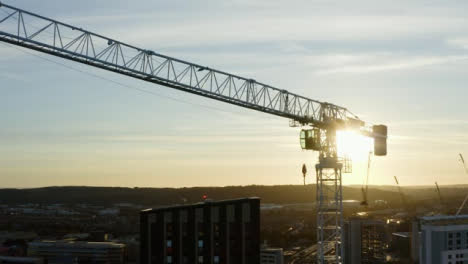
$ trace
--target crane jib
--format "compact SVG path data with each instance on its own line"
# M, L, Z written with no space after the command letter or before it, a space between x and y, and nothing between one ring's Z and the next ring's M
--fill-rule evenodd
M345 108L332 104L311 99L246 78L167 56L148 50L139 48L89 31L14 7L0 3L0 9L4 10L4 16L0 12L0 40L12 44L24 47L122 74L177 89L263 112L292 119L304 125L309 125L317 127L324 127L328 122L336 120L346 121L350 118L358 119Z

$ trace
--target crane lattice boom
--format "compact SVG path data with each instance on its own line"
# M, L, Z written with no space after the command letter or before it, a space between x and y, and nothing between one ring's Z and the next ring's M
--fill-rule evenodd
M145 49L140 48L70 25L4 4L0 3L0 34L0 40L9 43L78 62L126 75L139 79L248 108L288 118L303 124L310 124L321 128L333 120L347 121L348 117L357 118L345 108L332 104L314 100L246 78L167 56Z

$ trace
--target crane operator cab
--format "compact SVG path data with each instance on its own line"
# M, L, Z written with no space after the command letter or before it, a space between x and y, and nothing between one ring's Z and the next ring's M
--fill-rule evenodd
M301 147L302 149L319 151L321 150L320 137L320 131L317 127L313 129L305 129L301 130L300 135L300 141Z

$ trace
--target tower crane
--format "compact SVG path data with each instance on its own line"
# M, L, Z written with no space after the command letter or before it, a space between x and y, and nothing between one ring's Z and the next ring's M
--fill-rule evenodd
M372 152L370 151L368 154L368 160L366 177L365 184L361 189L362 193L363 199L360 204L361 205L367 207L368 205L368 195L367 197L368 191L368 184L370 171L371 161Z
M406 209L408 208L407 203L407 201L405 195L402 190L399 184L399 182L396 176L394 176L394 179L397 185L398 191L400 195L403 205L405 208Z
M468 175L468 169L465 162L463 155L460 153L459 154L460 159L459 159L462 164L466 174Z
M437 182L435 182L436 189L440 203L441 206L443 206L443 201L441 193L439 186Z
M315 168L317 176L317 249L318 263L342 263L343 248L341 244L343 220L342 193L342 176L343 160L337 156L336 134L338 130L351 129L374 139L374 153L377 157L386 155L387 126L383 125L369 125L343 107L329 103L315 100L244 77L164 55L148 49L144 49L71 25L17 8L0 2L0 41L102 69L178 90L289 119L292 126L301 126L300 142L303 149L319 151L319 158Z
M466 203L468 200L468 195L466 195L461 205L458 209L456 213L456 216L458 216L464 207ZM459 159L463 166L465 172L468 176L468 170L464 159L462 154L460 152L459 155L460 159Z

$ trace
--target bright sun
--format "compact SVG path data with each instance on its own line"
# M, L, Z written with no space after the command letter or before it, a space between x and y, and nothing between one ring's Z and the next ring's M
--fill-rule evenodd
M346 156L351 158L352 161L367 161L369 151L373 151L373 144L372 139L363 136L353 131L337 131L337 140L338 156L342 157Z

